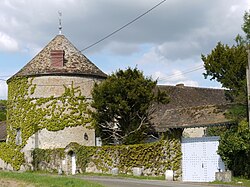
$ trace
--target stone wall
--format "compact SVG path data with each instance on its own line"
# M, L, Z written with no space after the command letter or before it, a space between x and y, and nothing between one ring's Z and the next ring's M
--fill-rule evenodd
M93 129L85 128L90 125L85 125L85 127L81 126L71 127L67 127L62 130L56 131L49 131L45 129L40 130L34 134L27 140L27 144L25 146L22 150L24 152L31 150L35 148L46 149L63 148L67 146L71 142L75 142L81 145L91 146L95 146L95 133ZM39 76L41 77L29 78L29 82L32 82L32 85L35 85L34 93L30 91L31 95L28 97L35 98L48 98L52 96L56 97L60 97L65 91L65 87L63 86L69 87L73 86L78 87L81 92L81 95L86 96L87 100L91 100L91 91L94 85L94 83L99 81L98 79L85 77L69 76ZM60 105L59 101L57 105ZM32 87L30 85L30 90Z
M12 166L10 166L12 165L7 163L1 159L0 160L0 170L6 170L13 171L14 170Z
M93 129L89 129L85 127L81 126L77 126L75 127L67 127L62 130L56 131L49 131L46 129L39 130L36 134L34 134L28 139L27 143L23 149L21 150L24 152L35 149L35 148L46 149L64 148L65 147L72 142L75 142L81 145L90 146L95 146L95 132Z
M186 137L192 138L195 137L202 137L206 134L205 133L206 128L204 127L198 127L194 128L185 128L183 132L183 136Z
M56 170L61 171L67 174L72 174L73 165L76 165L75 172L107 173L111 174L115 170L120 173L125 174L133 174L133 168L140 168L142 175L147 176L163 176L166 170L172 170L174 173L174 180L181 180L181 159L182 157L180 140L176 139L171 140L166 140L152 143L136 145L105 146L99 147L82 146L72 143L63 150L56 149L52 150L44 150L38 149L34 150L34 155L38 156L34 159L37 163L38 169L47 171ZM74 164L73 155L75 155L76 160Z
M33 85L36 85L36 88L34 92L30 97L36 98L40 98L42 97L47 98L51 96L57 97L61 96L64 92L65 91L64 86L70 87L73 82L74 87L79 87L81 91L82 95L89 99L91 99L91 92L95 82L99 82L101 80L94 78L83 77L71 76L41 76L39 77L35 77L32 82ZM30 80L33 78L29 78Z
M95 83L96 82L100 81L100 79L93 77L71 76L49 76L27 77L19 77L11 80L8 84L8 97L9 101L8 110L8 134L7 145L1 146L3 147L2 152L15 155L11 160L7 155L2 154L1 158L12 165L15 170L19 170L25 159L27 163L32 162L30 151L36 148L48 149L63 148L71 142L76 142L82 145L95 145L95 135L94 130L89 129L91 121L90 113L91 91Z

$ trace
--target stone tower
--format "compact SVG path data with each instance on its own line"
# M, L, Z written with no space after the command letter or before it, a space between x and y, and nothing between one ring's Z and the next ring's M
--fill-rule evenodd
M71 142L75 142L84 145L95 145L95 133L93 129L89 128L91 120L89 112L91 109L90 105L91 99L91 91L95 83L98 83L106 78L106 74L99 69L87 58L78 50L74 47L64 35L58 35L46 46L27 64L18 72L7 81L8 85L8 128L7 143L12 146L17 148L24 152L38 148L42 149L63 148Z

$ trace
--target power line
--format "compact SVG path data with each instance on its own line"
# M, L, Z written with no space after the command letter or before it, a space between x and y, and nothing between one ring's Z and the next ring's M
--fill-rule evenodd
M205 68L202 66L200 66L194 69L188 70L190 71L185 71L181 73L177 74L171 74L163 78L158 79L162 81L163 80L171 79L171 78L183 75L194 72L195 71L197 71Z
M183 75L191 73L195 71L197 71L205 68L202 66L197 66L199 67L195 67L194 69L188 69L181 73L177 74L172 74L168 75L163 78L157 79L160 80L166 80L174 77ZM70 85L72 82L68 83L60 84L37 84L37 86L62 86L66 84L66 85ZM74 82L73 81L74 85L79 85L83 83L92 82L95 80L88 80L86 81ZM0 81L6 81L4 82L8 81L4 79L0 79ZM5 76L0 76L0 77L4 77Z
M102 38L90 45L86 47L79 51L82 52L100 43L106 39L112 36L118 32L125 28L131 24L135 22L153 10L168 0L163 0L145 12L138 16L134 19L127 23L121 27L117 29L109 34ZM1 77L9 77L13 75L7 76L1 75L3 76L0 76ZM0 79L0 81L5 81L5 82L8 80L2 79ZM46 86L44 85L39 85L42 86Z
M71 81L71 82L65 82L61 84L38 84L34 83L34 85L43 87L44 85L44 87L53 86L59 86L57 87L68 86L72 84L72 82L73 82L74 87L76 85L81 85L85 83L86 85L86 83L90 83L90 82L92 83L96 81L93 79L89 79L91 80L83 80L78 82ZM0 79L0 81L2 81L6 82L8 80L3 79Z
M90 45L86 47L79 51L82 52L98 44L108 38L115 34L123 29L136 21L150 12L154 9L161 5L162 4L168 0L163 0L148 10L137 17L124 25L121 27L117 29L109 34L102 38Z

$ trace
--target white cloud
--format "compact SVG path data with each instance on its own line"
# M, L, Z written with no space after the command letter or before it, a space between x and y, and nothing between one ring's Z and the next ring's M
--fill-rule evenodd
M136 62L136 64L143 65L150 64L155 63L153 64L159 63L157 64L161 63L165 63L165 59L166 60L164 56L159 53L158 54L155 47L152 47L149 51L145 52Z
M1 19L0 31L8 33L23 44L32 43L37 43L40 47L45 42L58 33L58 10L62 11L63 15L63 33L71 37L72 42L81 48L83 48L112 32L147 10L157 3L157 1L146 2L142 0L135 1L127 0L118 1L114 0L104 1L86 1L64 0L66 1L56 0L52 1L46 0L11 0L0 4L0 21ZM161 45L166 42L178 46L194 46L209 47L213 46L214 41L219 39L217 33L223 33L227 38L237 34L240 28L244 11L248 2L235 0L223 0L219 1L215 0L208 1L202 0L198 1L190 0L189 3L184 3L183 0L175 0L173 1L167 1L159 7L141 19L91 49L90 52L98 52L106 47L111 43L115 43L122 46L133 45L137 46L142 44L149 43ZM126 54L133 53L133 50L127 50L127 47L123 47ZM177 49L180 55L182 51L175 47L175 51L173 55L177 55ZM203 38L195 37L198 35L203 35ZM197 31L207 30L207 33ZM230 18L225 15L232 14ZM208 42L207 46L201 45ZM120 54L121 50L115 51ZM192 52L192 48L187 50ZM195 47L193 50L198 51Z
M158 84L163 85L169 85L184 84L186 86L198 87L199 85L197 81L191 80L187 77L182 74L184 73L179 70L173 70L171 75L167 75L159 71L155 72L153 76L153 79L157 79L158 80Z
M242 33L241 28L244 11L250 8L250 0L244 0L241 1L237 0L190 0L188 3L183 0L169 0L148 14L101 43L83 52L88 57L98 56L99 62L93 61L96 64L101 64L111 72L128 65L134 67L138 63L138 68L142 70L148 75L154 75L156 71L166 75L174 73L177 75L178 71L185 72L185 69L192 67L197 63L201 62L200 57L201 53L206 54L210 53L218 41L232 45L234 37L239 33ZM0 5L0 50L11 51L19 50L26 55L34 55L52 39L58 32L58 11L62 11L62 15L63 34L80 50L92 44L130 21L159 2L156 0L147 1L141 0L123 0L119 1L115 0L100 1L96 0L91 1L63 0L4 0ZM196 80L195 78L185 74L185 79L177 76L169 82L175 84L179 81L189 81L189 84L196 84L191 80ZM13 72L18 71L20 67L26 65L19 61L12 68ZM200 84L202 76L196 76L197 80ZM104 59L118 59L112 62ZM194 72L198 75L202 72Z
M6 82L0 80L0 99L7 99L7 86Z
M13 38L12 38L8 35L2 32L0 32L0 50L3 51L17 51L18 49L18 45L17 41Z
M156 80L156 77L159 81L164 82L176 82L180 81L185 80L185 77L180 70L174 69L176 70L172 70L172 72L168 75L165 74L159 71L155 72L154 76L153 76Z
M111 51L112 54L121 55L123 56L130 55L139 51L139 46L135 44L131 43L119 42L113 41L115 42L111 42L106 46L105 50L107 50Z

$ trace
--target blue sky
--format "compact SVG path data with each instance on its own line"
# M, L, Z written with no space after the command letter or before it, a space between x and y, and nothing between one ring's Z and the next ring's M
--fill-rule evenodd
M200 58L201 54L208 54L216 45L220 41L226 44L232 45L237 34L242 34L241 27L243 20L242 18L245 11L250 9L250 1L244 0L169 0L164 3L145 16L108 39L101 43L83 52L90 60L106 73L110 73L120 69L124 69L128 67L137 67L144 72L144 74L158 80L158 84L163 84L174 85L179 83L183 83L188 86L209 87L220 87L220 84L214 81L207 80L202 76L203 70L203 64ZM91 0L93 1L82 0L2 0L0 6L0 79L7 79L18 71L27 63L53 38L58 34L58 11L62 11L62 16L63 34L80 50L93 43L122 26L160 2L160 0L135 0ZM7 86L5 81L0 80L0 99L6 99L7 95Z

